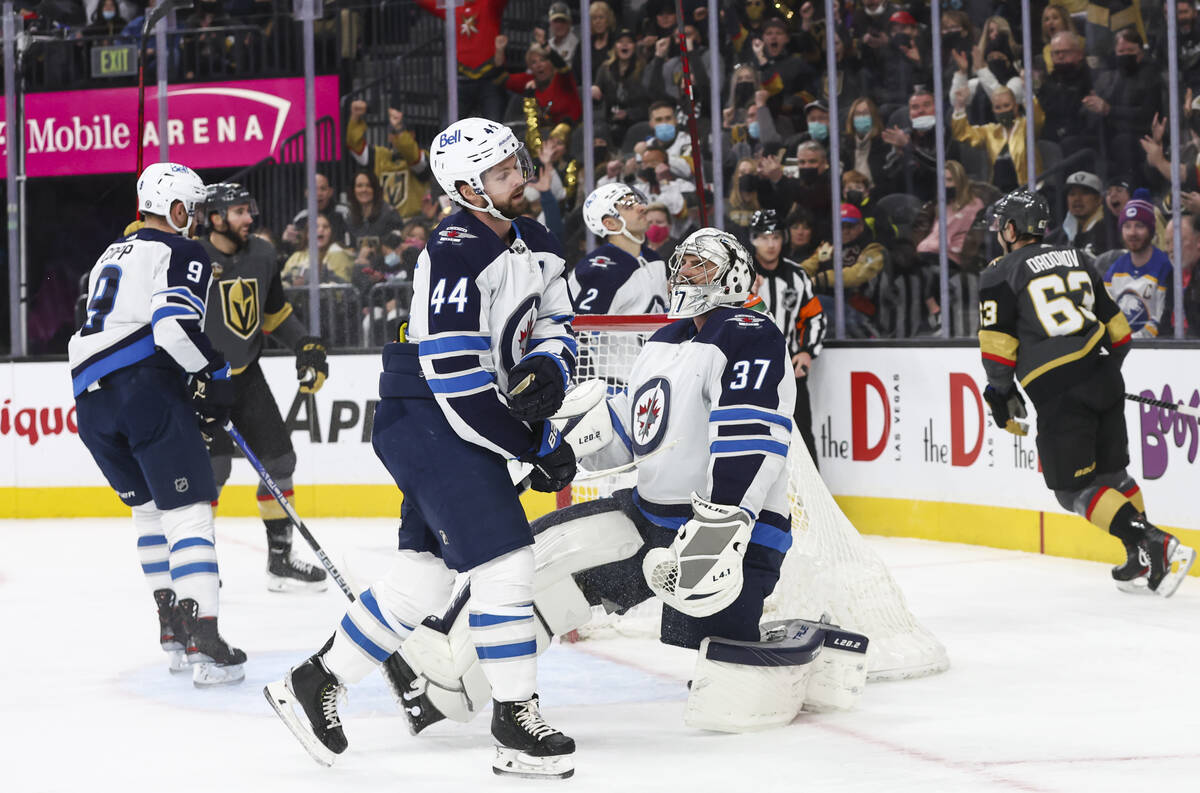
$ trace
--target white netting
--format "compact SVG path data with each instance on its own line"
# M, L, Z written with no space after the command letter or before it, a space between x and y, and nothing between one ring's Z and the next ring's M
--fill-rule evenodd
M916 677L943 671L950 665L944 646L909 612L902 593L886 567L845 516L818 473L799 434L794 432L788 460L793 545L786 556L779 582L764 611L764 620L800 617L814 619L828 613L835 623L869 637L868 661L869 680ZM579 318L576 323L580 350L578 379L604 378L614 390L622 387L638 351L663 318ZM621 616L608 615L598 607L591 622L578 632L581 638L600 638L613 635L657 636L661 602L654 599ZM627 472L572 487L573 503L602 497L636 484L636 472Z

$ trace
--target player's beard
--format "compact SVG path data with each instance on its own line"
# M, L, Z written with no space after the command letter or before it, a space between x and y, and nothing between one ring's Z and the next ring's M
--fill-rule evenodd
M231 242L234 246L236 251L242 250L248 244L249 236L249 231L248 227L245 238L232 230L227 221L224 229L214 229L215 233L219 234Z
M508 220L513 220L522 215L530 209L530 202L526 199L523 187L520 192L514 197L503 200L493 199L493 208Z

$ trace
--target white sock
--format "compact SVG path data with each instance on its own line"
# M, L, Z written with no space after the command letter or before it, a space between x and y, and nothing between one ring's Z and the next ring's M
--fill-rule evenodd
M351 684L358 682L389 657L427 616L441 613L449 598L455 575L441 560L429 553L401 551L387 575L362 593L346 612L335 633L333 644L323 657L325 666L344 683Z
M207 501L161 512L161 523L168 545L171 581L177 596L177 601L190 598L197 602L199 618L217 617L219 608L219 574L216 555L212 507Z
M471 588L469 623L472 639L483 670L491 685L494 699L498 701L522 701L530 699L536 690L536 635L533 610L534 553L531 546L526 546L470 570Z
M142 569L151 591L173 588L169 568L168 543L161 524L161 512L151 500L145 504L132 507L132 519L137 535L137 550Z

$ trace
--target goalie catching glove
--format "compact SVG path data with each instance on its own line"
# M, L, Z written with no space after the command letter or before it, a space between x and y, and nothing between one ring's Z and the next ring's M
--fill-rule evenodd
M712 503L692 493L693 518L683 525L669 548L657 548L649 551L643 561L643 573L650 588L665 604L688 616L705 617L721 611L736 600L743 586L743 560L754 523L746 511L738 507Z
M548 353L535 352L522 359L510 371L508 380L512 385L509 394L509 413L520 421L530 422L548 419L558 411L563 402L567 384L566 372L556 358Z
M306 394L314 394L321 389L329 373L326 348L322 338L315 336L307 336L300 339L296 347L296 366L300 392Z
M1015 384L1010 384L1008 391L1002 392L989 385L984 389L984 397L989 407L996 425L1015 435L1026 436L1028 432L1028 422L1017 420L1027 418L1027 413L1024 400Z

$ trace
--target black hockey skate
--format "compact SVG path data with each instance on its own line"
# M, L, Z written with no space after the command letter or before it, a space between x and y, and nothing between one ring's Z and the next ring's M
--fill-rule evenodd
M268 684L264 689L264 694L277 714L309 754L321 765L331 766L336 755L344 752L348 745L337 710L337 699L345 690L337 679L325 666L322 659L323 650L288 672L284 680ZM296 705L301 707L303 715L297 715Z
M175 592L170 589L154 590L153 594L157 607L160 630L160 645L169 658L169 670L173 675L190 671L190 667L186 654L188 638L183 624L182 613L175 605Z
M244 679L246 655L242 650L232 647L219 635L217 618L198 618L198 604L193 599L183 599L177 604L188 634L187 659L192 664L193 682L196 687L207 687L238 683Z
M410 733L415 736L428 727L445 719L444 715L432 702L426 692L428 684L425 678L418 675L398 653L394 653L384 661L385 678L404 713Z
M267 590L274 592L286 592L303 590L321 592L326 590L328 586L326 571L319 567L295 558L291 554L291 526L275 527L268 524L267 533L269 552L267 574Z
M546 723L540 714L537 694L528 701L506 702L493 701L492 733L497 745L497 753L493 768L495 774L534 778L568 778L574 774L573 756L575 749L574 741Z
M1144 537L1135 545L1126 547L1127 559L1125 563L1112 569L1112 575L1117 586L1122 591L1132 593L1153 593L1169 598L1178 589L1194 562L1196 554L1193 549L1180 543L1176 537L1160 530L1142 518L1133 520L1133 525L1142 529Z

